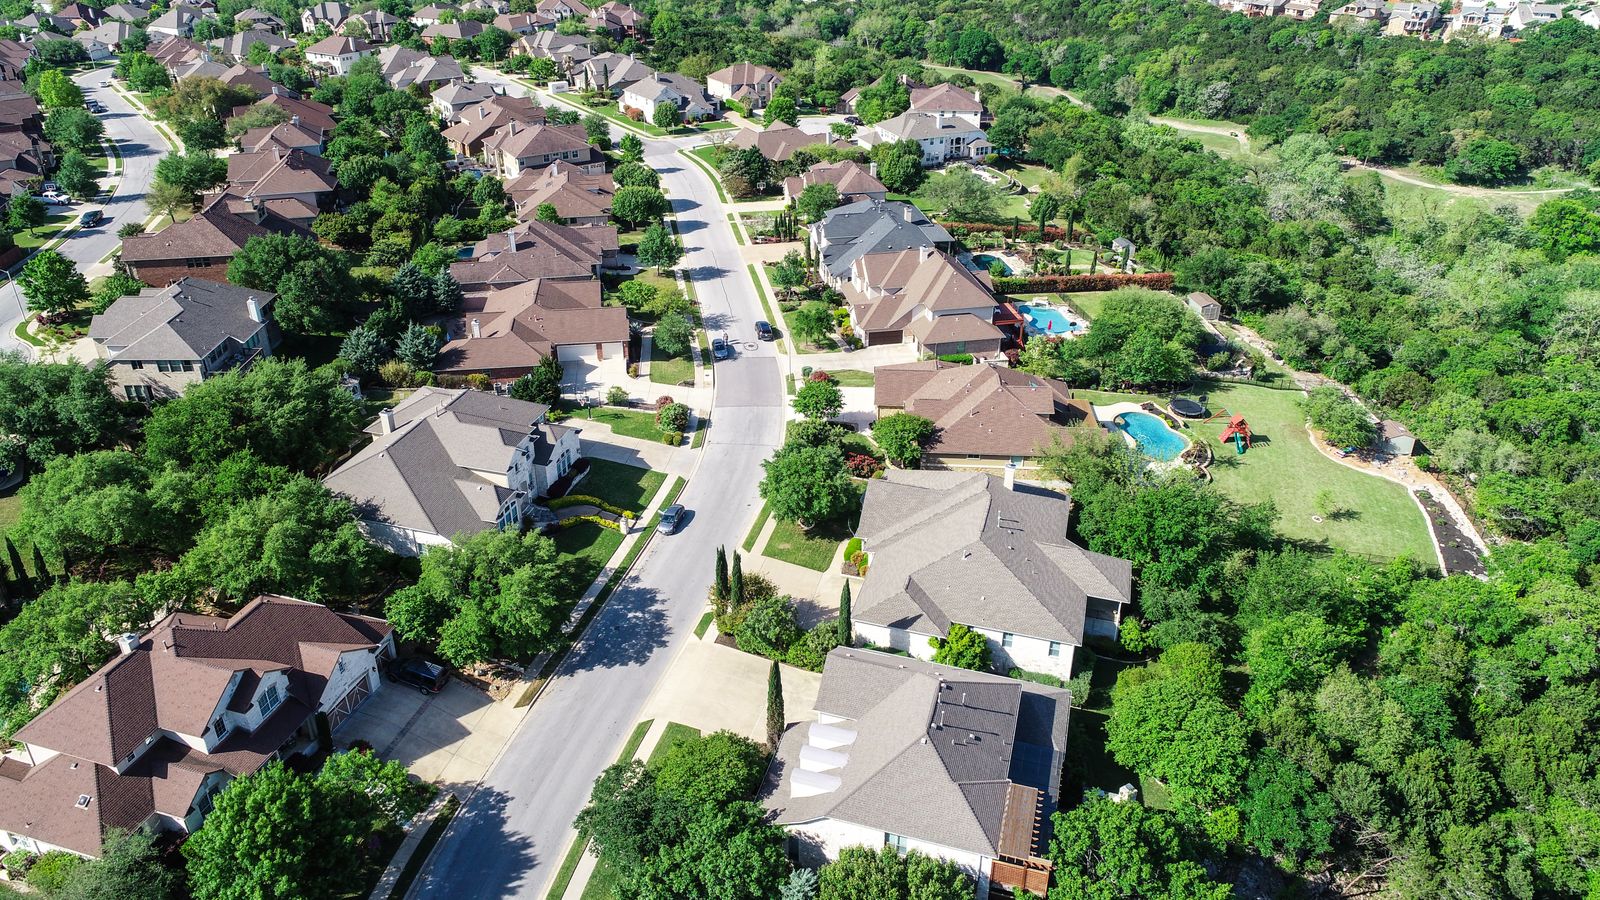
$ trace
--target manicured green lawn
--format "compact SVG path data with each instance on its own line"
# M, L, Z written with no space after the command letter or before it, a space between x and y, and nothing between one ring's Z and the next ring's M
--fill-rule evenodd
M618 532L591 522L578 522L557 531L553 538L559 553L557 564L559 597L568 602L576 602L604 568L606 563L621 544L622 536Z
M841 441L842 448L846 454L859 453L881 459L882 455L875 444L867 433L849 433L844 436Z
M748 553L754 551L756 542L770 515L770 506L764 502L756 518L742 544L743 550Z
M0 534L4 532L17 522L21 512L21 501L19 493L20 487L5 495L0 495Z
M643 511L665 480L665 474L644 468L601 459L589 459L590 473L574 488L574 493L595 497L622 508L637 511Z
M928 199L929 189L955 176L941 172L936 172L929 175L921 186L908 198L917 206L931 216L941 212L939 205ZM1025 222L1030 220L1025 195L1006 195L999 205L994 221L1004 223L1010 221L1014 218Z
M58 232L76 220L77 214L68 210L49 215L44 224L35 229L26 229L15 234L14 241L17 246L27 250L35 249L55 238Z
M663 433L655 425L653 413L614 407L599 407L584 411L564 401L560 406L578 418L584 418L610 425L615 433L623 436L657 442L662 441Z
M685 382L693 382L695 376L692 356L687 352L680 356L669 355L652 341L650 359L650 380L654 383L666 385L678 385Z
M664 728L662 735L646 761L647 766L654 766L675 746L684 741L701 735L700 730L675 722L669 722Z
M1305 418L1298 405L1301 393L1254 386L1202 381L1195 388L1207 394L1207 406L1219 417L1186 430L1187 437L1209 443L1217 461L1209 468L1217 488L1239 503L1272 501L1278 510L1277 529L1285 537L1383 559L1409 554L1424 565L1436 565L1437 558L1423 514L1404 486L1345 466L1322 455L1304 429ZM1244 455L1237 454L1234 444L1218 441L1228 414L1244 415L1255 441ZM1096 403L1152 399L1147 396L1081 390L1080 394ZM1329 491L1339 512L1323 517L1317 508L1317 494Z
M841 525L825 525L814 528L809 532L804 532L794 523L777 520L772 534L763 551L763 555L820 572L827 570L841 541L846 540L850 536L847 529Z
M857 370L828 370L830 375L834 377L841 387L873 387L875 382L873 373Z

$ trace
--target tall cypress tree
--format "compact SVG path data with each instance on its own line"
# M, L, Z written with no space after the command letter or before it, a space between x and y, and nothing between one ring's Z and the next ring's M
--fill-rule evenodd
M851 646L853 641L851 610L851 594L849 582L847 580L843 585L840 600L839 614L836 622L837 634L837 643L841 646Z
M786 725L786 718L782 688L781 675L778 662L775 660L770 664L767 703L767 730L769 747L775 752Z
M745 600L744 593L744 583L742 571L741 555L735 550L732 562L729 592L726 605L728 609L736 609L744 605Z
M8 534L4 538L5 551L12 577L18 580L25 580L27 575L20 553Z
M729 595L730 587L727 558L725 548L719 544L716 553L715 568L715 576L713 588L713 599L716 612L720 616L725 610Z
M49 576L49 570L42 553L39 547L35 544L32 548L35 584L43 585Z

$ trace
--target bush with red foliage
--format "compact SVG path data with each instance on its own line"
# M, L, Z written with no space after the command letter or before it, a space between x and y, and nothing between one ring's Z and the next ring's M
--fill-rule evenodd
M873 478L884 469L883 463L869 455L861 453L847 453L845 458L847 469L852 476L860 478Z

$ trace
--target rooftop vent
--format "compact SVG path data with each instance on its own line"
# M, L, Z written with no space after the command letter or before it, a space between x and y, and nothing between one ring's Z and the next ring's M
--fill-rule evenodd
M84 794L80 794L74 806L79 809L87 809L91 801L90 795Z

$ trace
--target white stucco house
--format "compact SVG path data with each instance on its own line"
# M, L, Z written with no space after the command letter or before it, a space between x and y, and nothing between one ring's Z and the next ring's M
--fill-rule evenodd
M306 49L305 54L306 61L313 66L338 75L346 75L357 61L372 54L375 48L365 40L359 38L340 35L332 35L317 42Z
M493 528L522 528L536 512L536 503L581 457L577 430L546 422L548 407L487 392L422 387L365 429L374 440L323 480L326 486L356 503L362 530L371 540L401 555L418 555L428 546L448 545L457 535L468 536Z
M837 648L827 657L815 705L816 720L786 728L763 802L789 834L791 852L803 865L815 866L838 858L844 848L855 846L913 851L957 864L973 878L975 898L989 898L991 884L1043 894L1050 872L1043 845L1047 822L1058 801L1071 706L1069 691L863 649Z
M916 140L922 149L921 163L925 167L939 166L951 161L980 158L993 152L993 147L983 129L974 121L964 116L909 111L877 123L864 135L863 142L869 145L910 140Z
M1019 486L986 474L892 469L885 478L869 483L857 532L870 563L853 608L854 634L860 640L930 660L935 652L930 639L947 637L952 624L963 624L987 637L996 670L1019 669L1070 678L1075 650L1091 635L1115 638L1132 595L1131 563L1079 547L1066 537L1071 504L1064 497Z
M623 87L619 101L619 108L625 111L630 108L642 111L644 121L653 122L657 107L664 104L677 108L680 121L691 122L714 117L720 113L720 102L709 94L693 79L674 73L657 72Z

